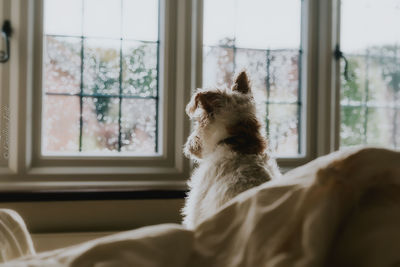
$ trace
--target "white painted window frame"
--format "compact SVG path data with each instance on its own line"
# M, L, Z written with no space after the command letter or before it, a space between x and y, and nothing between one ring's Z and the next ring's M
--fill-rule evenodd
M162 133L161 154L147 157L96 156L88 157L58 156L52 157L40 155L41 78L42 38L42 0L1 0L0 4L14 28L14 34L11 40L11 57L9 62L2 66L1 78L2 104L10 108L9 142L9 155L0 168L2 189L16 190L49 189L72 189L76 188L99 189L125 189L129 188L141 190L178 189L186 189L185 180L190 176L190 162L184 158L181 149L188 134L190 125L184 113L184 107L190 98L191 84L191 38L181 38L190 34L190 17L186 17L191 11L190 1L178 0L161 0L160 29L160 114L160 129Z
M302 135L301 145L303 148L302 154L296 157L282 158L277 159L279 167L284 171L300 166L318 157L334 151L339 148L339 141L340 113L339 104L340 76L339 70L340 64L334 59L334 50L339 41L339 26L340 22L339 13L339 0L302 0L302 19L301 28L302 48L301 83L302 91L301 95L302 109L301 118L302 122L301 127ZM201 34L197 33L197 50L195 54L196 60L198 77L196 81L195 87L201 87L202 45ZM202 10L203 0L196 0L194 4L198 6L198 17L202 18ZM202 32L201 25L199 22L197 31Z
M300 141L303 148L302 154L295 157L278 158L278 164L283 171L305 164L316 157L316 122L315 118L316 108L317 78L315 74L318 69L318 64L317 60L318 54L318 32L319 18L318 16L319 0L303 0L302 11L301 36L302 40L302 62L301 69L302 75L301 80L302 90L301 97L302 107L301 118L302 124L300 128L302 132ZM202 36L203 0L193 0L194 12L197 22L193 35L193 43L197 44L194 51L194 61L196 65L196 69L195 88L201 87L202 83Z
M319 36L318 53L317 101L315 105L318 107L316 111L318 113L316 123L317 127L316 150L316 157L327 154L339 149L340 141L340 61L335 59L334 55L336 46L340 44L340 0L321 0L319 3L319 28L318 32Z
M184 112L184 108L194 88L201 87L202 75L202 36L203 0L160 0L165 9L161 16L161 53L161 76L160 83L163 93L161 107L162 147L163 154L155 157L87 157L39 157L39 140L41 97L40 86L41 68L39 63L42 55L41 13L42 0L0 0L0 20L10 19L14 30L11 42L11 60L0 68L0 104L9 108L7 131L9 131L8 160L0 159L0 180L3 190L79 189L116 189L120 188L151 189L185 189L185 181L190 175L190 162L183 157L181 149L190 130L190 124ZM317 157L328 153L338 148L339 130L339 64L334 60L333 51L339 37L339 0L303 0L302 33L303 47L302 76L303 100L302 124L304 153L298 157L277 159L280 167L285 170L301 165ZM2 118L0 126L4 128L6 122ZM4 152L3 144L0 153Z

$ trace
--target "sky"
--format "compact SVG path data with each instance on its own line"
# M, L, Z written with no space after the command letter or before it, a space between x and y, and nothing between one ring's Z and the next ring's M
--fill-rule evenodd
M380 45L384 45L388 44L393 45L397 44L400 48L400 0L342 0L341 41L341 46L343 51L348 52L358 51L364 49L369 46Z
M224 37L235 38L237 47L267 49L300 48L301 5L301 0L204 0L204 35L203 39L204 43L210 45L217 44L219 39Z
M219 39L226 37L236 37L236 45L241 47L262 48L298 48L300 43L300 0L205 0L204 37L205 44L217 44ZM84 36L102 37L127 38L151 41L157 40L157 26L158 0L45 0L45 34L52 34L74 36L81 36L83 32ZM122 28L121 25L121 13L122 15Z
M74 36L82 36L98 37L125 38L147 41L158 41L158 0L45 0L45 18L44 29L46 34L52 34Z
M204 0L204 43L208 45L218 44L219 40L225 38L235 38L237 47L267 49L298 48L300 44L301 0ZM158 0L45 0L45 33L78 36L82 35L96 37L126 38L149 41L156 41L158 37ZM342 0L341 41L342 49L347 52L361 50L371 45L400 44L400 0Z

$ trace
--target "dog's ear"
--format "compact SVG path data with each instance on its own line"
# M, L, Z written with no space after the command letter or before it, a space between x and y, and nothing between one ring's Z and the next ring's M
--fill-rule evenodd
M232 88L233 91L236 91L246 94L250 92L250 83L247 75L245 71L241 71L237 77L236 76L235 82Z
M222 104L223 98L220 92L214 92L210 91L208 92L200 92L196 94L195 99L195 106L197 107L199 103L200 103L204 110L208 113L212 113L218 108L222 107Z

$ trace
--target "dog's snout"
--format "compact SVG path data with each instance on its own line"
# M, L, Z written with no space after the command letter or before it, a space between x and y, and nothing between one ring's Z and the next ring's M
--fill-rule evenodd
M192 117L192 115L196 109L195 103L192 101L190 101L187 105L185 110L187 115L190 117Z

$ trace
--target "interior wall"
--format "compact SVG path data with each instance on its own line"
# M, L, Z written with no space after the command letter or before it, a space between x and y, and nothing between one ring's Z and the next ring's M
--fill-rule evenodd
M116 232L80 232L78 233L54 233L36 234L32 234L32 238L36 252L38 253L51 250L68 247L88 241L99 238L104 237L108 235L114 234Z
M0 203L0 208L12 209L18 212L26 222L29 231L34 234L43 233L89 232L103 232L129 230L148 225L167 223L181 223L180 209L183 207L184 199L155 199L153 200L133 200L79 201L62 201L40 202L20 202Z

